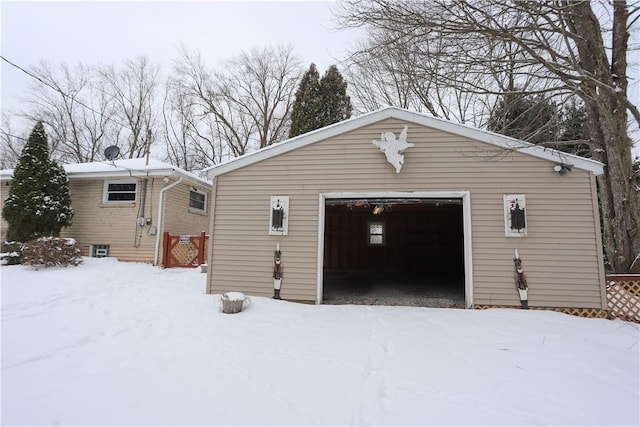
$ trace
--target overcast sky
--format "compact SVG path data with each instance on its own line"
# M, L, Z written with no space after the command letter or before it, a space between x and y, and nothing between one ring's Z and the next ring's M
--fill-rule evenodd
M2 56L15 63L26 68L43 59L56 63L62 61L72 65L79 61L86 65L101 63L116 64L140 54L146 54L152 62L160 64L164 73L170 72L172 58L177 57L177 47L182 44L190 51L200 51L204 63L212 67L244 50L282 44L293 46L295 54L301 58L306 69L311 62L315 62L321 74L330 65L338 62L357 37L355 30L337 31L331 11L332 3L327 1L265 1L257 2L235 1L160 2L138 1L15 2L2 0L0 4ZM18 106L17 98L23 93L29 77L2 61L1 68L2 109L12 110Z
M177 47L183 45L190 51L200 52L205 65L213 67L242 51L281 44L292 45L297 56L301 58L306 68L313 61L321 72L345 57L345 52L355 44L361 33L356 30L338 30L331 9L336 5L330 1L137 1L73 1L69 2L47 1L36 2L0 0L1 38L2 56L15 63L26 68L44 59L55 63L63 61L71 65L81 62L87 65L103 63L116 65L139 54L146 54L153 63L160 64L164 73L170 73L172 59L177 57ZM1 109L11 111L19 108L19 97L24 94L29 77L0 60L1 84ZM629 96L636 105L640 104L639 86L637 72L640 61L640 50L629 54L631 85ZM638 31L633 34L633 44L638 46ZM638 130L634 124L634 140L638 141ZM635 151L640 153L640 144L636 144Z

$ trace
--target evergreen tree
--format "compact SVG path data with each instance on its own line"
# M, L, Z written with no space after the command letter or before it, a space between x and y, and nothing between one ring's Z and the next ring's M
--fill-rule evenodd
M302 78L296 93L291 115L291 126L289 134L290 138L313 130L321 127L318 119L320 115L321 108L319 95L320 91L319 74L314 63L312 63L308 71L306 71Z
M303 76L296 94L296 98L292 108L291 121L291 126L289 137L292 137L345 120L351 116L352 106L350 99L346 92L347 84L335 65L330 66L321 79L314 63Z
M352 106L350 98L347 94L347 83L339 72L336 66L332 65L325 73L320 81L320 98L322 102L320 125L319 127L324 127L342 121L351 117L352 110Z
M49 151L47 139L42 122L37 122L22 152L15 169L2 215L8 223L7 239L24 242L40 236L58 236L62 228L71 225L73 216L68 179L63 168L49 158Z
M563 151L585 157L592 158L592 153L588 143L590 140L586 110L583 102L578 99L573 98L565 106L562 111L562 117L560 125L559 141L570 141L570 143L562 143L558 148Z
M488 129L494 132L533 143L535 144L557 140L558 118L557 106L541 95L525 96L521 94L506 94L501 97L496 109L492 112L487 125Z

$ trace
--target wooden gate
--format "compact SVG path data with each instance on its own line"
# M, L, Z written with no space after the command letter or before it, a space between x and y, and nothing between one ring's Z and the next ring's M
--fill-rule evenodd
M168 268L173 267L197 267L206 262L209 236L208 237L203 230L200 235L176 235L165 232L163 236L163 254L162 267Z

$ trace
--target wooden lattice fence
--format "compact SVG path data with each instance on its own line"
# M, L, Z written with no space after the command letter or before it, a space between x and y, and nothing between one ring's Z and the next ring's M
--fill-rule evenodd
M640 323L640 275L608 275L606 279L607 300L608 304L609 316L613 318Z
M607 275L606 279L607 309L589 308L574 308L540 307L531 306L530 309L550 310L587 318L607 318L612 319L616 318L627 321L640 323L640 275ZM510 308L506 306L486 305L475 305L475 309L500 308Z

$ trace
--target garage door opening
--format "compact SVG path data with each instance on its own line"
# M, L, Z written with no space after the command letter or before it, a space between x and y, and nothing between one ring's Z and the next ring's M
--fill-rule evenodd
M359 304L404 305L434 307L465 307L465 279L463 209L462 199L452 198L420 198L416 199L400 198L356 198L350 199L325 199L325 214L323 273L323 304Z

